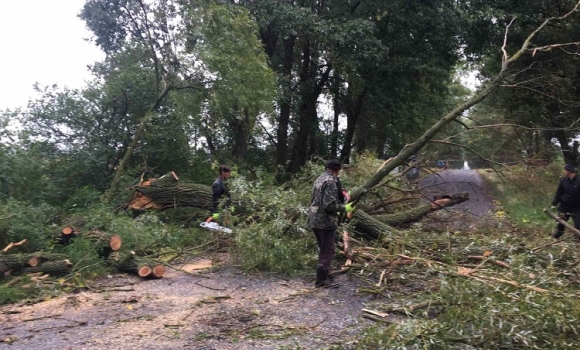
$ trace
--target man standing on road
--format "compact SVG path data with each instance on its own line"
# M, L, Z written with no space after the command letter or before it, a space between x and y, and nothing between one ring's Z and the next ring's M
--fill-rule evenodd
M564 177L560 181L556 193L552 202L552 208L555 209L556 207L563 220L568 221L571 216L573 219L575 228L580 230L580 177L577 176L575 167L567 163L564 167L563 173ZM559 222L553 232L552 237L556 239L560 238L564 233L565 226Z
M337 213L347 213L353 211L354 207L352 203L344 204L340 202L338 193L339 191L337 178L341 169L341 163L337 160L330 160L325 165L325 172L314 182L310 206L308 210L308 222L315 234L319 250L315 286L315 288L336 286L329 282L331 264L334 257L336 231L338 227L338 217Z

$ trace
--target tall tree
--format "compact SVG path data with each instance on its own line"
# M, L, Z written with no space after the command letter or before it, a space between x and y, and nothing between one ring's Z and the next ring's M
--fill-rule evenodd
M241 86L250 73L255 77L269 72L263 63L258 71L245 68L241 72L226 63L232 63L241 56L245 56L246 63L253 54L252 63L261 63L261 52L256 49L257 38L253 34L254 29L247 13L226 5L218 5L211 2L190 3L185 1L172 0L168 1L120 0L88 0L80 16L97 37L96 42L107 54L107 59L111 60L127 52L136 50L145 54L140 65L147 68L152 76L152 94L141 101L143 106L138 125L131 137L131 141L117 167L108 194L109 200L115 194L133 153L146 133L146 127L161 110L170 106L164 106L170 93L181 90L201 91L206 93L215 88L219 90L219 82L227 81L236 81L236 85ZM215 40L219 35L226 40L220 42Z
M580 62L578 38L580 34L580 26L577 21L568 21L545 27L529 49L530 55L526 55L512 66L511 73L503 84L502 88L490 103L494 104L496 120L486 120L490 123L509 124L510 133L514 139L520 140L520 149L526 157L549 158L552 139L557 140L561 148L563 157L566 162L578 163L580 155L576 139L580 131L576 123L580 110ZM510 33L517 41L533 28L538 26L546 17L558 17L564 15L574 5L574 1L561 0L552 2L538 1L515 2L501 1L475 1L472 5L477 12L482 14L479 24L486 19L489 24L492 19L501 23L506 23L512 18L518 18L512 27ZM484 56L484 64L481 70L482 78L487 79L497 68L497 53L489 51L488 45L482 49ZM499 43L502 39L502 32L490 31L490 38ZM489 40L481 40L474 45L490 44ZM512 47L508 42L508 49Z

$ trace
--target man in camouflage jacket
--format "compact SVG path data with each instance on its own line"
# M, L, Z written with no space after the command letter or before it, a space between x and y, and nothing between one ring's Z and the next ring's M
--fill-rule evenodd
M315 182L313 188L311 202L308 212L308 224L313 230L316 237L319 250L315 287L326 287L330 285L328 280L332 262L334 255L334 249L336 233L338 226L338 217L337 213L346 213L355 209L351 203L344 204L339 200L338 175L341 169L341 163L337 160L329 160L325 166L325 171Z

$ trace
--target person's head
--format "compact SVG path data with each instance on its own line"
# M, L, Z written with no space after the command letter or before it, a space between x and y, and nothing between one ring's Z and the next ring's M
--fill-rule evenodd
M336 159L333 159L326 162L325 167L326 170L331 172L336 178L342 168L342 165L340 161Z
M219 176L223 179L227 179L231 176L231 172L233 170L229 167L224 165L220 165L219 168Z
M576 167L571 164L566 164L563 170L564 176L571 178L575 177L576 173Z

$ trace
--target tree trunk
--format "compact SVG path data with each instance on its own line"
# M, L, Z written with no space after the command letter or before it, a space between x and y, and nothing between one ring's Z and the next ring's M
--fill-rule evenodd
M355 210L352 219L350 220L351 224L355 227L355 230L361 233L368 238L376 240L386 241L390 241L394 236L400 236L399 232L394 228L376 219L360 210Z
M212 210L212 194L211 187L206 185L186 183L178 183L178 178L176 174L171 172L149 183L133 187L134 195L126 207L136 210L153 209L162 209L182 207L194 207L207 210ZM249 214L249 206L243 201L233 196L232 201L235 214Z
M288 154L287 148L288 146L288 130L290 118L292 95L291 87L292 83L292 75L291 77L294 55L294 48L296 39L296 35L291 35L288 39L284 40L284 54L282 66L282 83L284 90L280 103L280 114L278 120L276 155L276 165L285 167L286 165Z
M69 274L71 272L72 264L69 260L65 259L66 260L50 261L46 262L40 265L32 267L27 267L22 270L24 274L41 272L42 273L48 274L52 276L61 276Z
M234 141L232 149L232 157L235 161L239 162L243 161L246 157L248 149L248 141L250 137L250 131L252 127L248 110L244 109L243 113L243 117L235 118L229 123L233 133L233 137Z
M154 114L154 112L165 98L172 88L170 84L167 84L161 93L157 96L155 101L142 118L139 124L138 128L122 158L115 170L114 176L108 191L103 198L108 201L112 200L118 191L121 179L132 155L134 150L143 136L145 131L145 127Z
M48 263L58 261L64 261L67 259L67 255L53 253L35 252L36 253L16 254L12 254L0 255L0 276L10 271L14 275L21 274L27 267L40 267Z
M432 203L420 204L414 208L406 211L399 212L392 214L374 215L373 218L385 224L392 226L399 226L421 220L424 216L431 212L455 205L463 202L469 199L469 193L461 193L448 196L444 196L436 197Z

